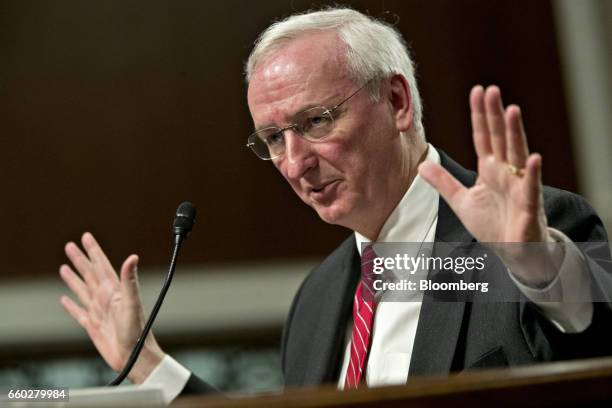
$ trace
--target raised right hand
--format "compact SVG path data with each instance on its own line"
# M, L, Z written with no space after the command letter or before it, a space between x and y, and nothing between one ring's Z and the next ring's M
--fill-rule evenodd
M84 328L98 351L109 366L116 371L122 370L145 324L143 308L140 298L137 274L138 255L130 255L123 263L118 276L102 249L91 234L86 232L82 237L82 243L85 253L73 242L66 243L65 252L72 264L73 268L65 264L60 267L60 276L80 302L80 305L67 296L62 296L60 301L65 310ZM134 383L142 383L165 356L151 332L146 339L144 348L128 378Z

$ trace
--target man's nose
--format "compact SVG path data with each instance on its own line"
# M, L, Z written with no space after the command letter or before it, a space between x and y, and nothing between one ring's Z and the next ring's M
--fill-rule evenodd
M289 129L284 132L285 150L285 154L287 170L287 177L290 179L300 179L307 171L316 166L317 160L316 156L314 153L312 144L299 135L293 129Z

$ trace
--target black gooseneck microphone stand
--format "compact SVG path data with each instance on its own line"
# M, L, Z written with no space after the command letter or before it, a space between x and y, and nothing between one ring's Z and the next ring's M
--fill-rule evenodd
M179 251L182 243L191 230L195 221L196 211L194 206L188 202L181 203L177 210L173 225L173 229L175 237L175 241L168 272L162 288L144 328L131 353L122 371L118 374L116 378L107 385L111 386L115 386L120 384L127 376L133 367L144 345L147 336L160 309L173 277Z

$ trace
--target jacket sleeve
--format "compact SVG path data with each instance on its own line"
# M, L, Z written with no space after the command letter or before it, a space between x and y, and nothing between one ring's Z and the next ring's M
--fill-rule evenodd
M180 394L180 396L184 396L200 394L221 395L223 394L218 390L204 381L194 374L192 373Z
M609 329L612 325L612 265L609 245L606 232L600 218L586 200L575 194L545 187L545 207L549 226L561 231L577 244L585 258L588 271L590 275L592 296L594 300L593 307L593 315L591 323L584 331L577 333L562 333L526 299L521 303L521 328L533 355L539 360L559 360L594 357L612 354L612 333Z

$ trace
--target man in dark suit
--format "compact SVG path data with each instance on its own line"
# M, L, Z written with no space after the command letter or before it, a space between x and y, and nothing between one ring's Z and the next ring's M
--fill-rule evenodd
M596 262L572 242L608 240L595 212L578 196L541 186L541 156L529 153L518 106L503 107L499 88L475 86L470 95L475 146L478 157L478 174L468 172L426 142L413 66L401 36L391 27L349 9L334 9L291 17L268 28L260 38L247 63L248 101L256 131L248 138L248 145L259 158L271 161L303 201L314 209L324 221L346 227L355 232L307 277L293 303L283 337L282 361L288 386L336 382L340 388L353 388L364 382L370 385L405 383L409 374L442 373L474 367L502 366L610 353L602 326L611 322L609 304L592 300L608 300L605 260ZM503 284L521 300L515 303L372 302L354 294L360 291L360 257L370 242L471 242L558 243L535 259L502 250L496 251L504 267ZM80 306L65 296L61 304L87 331L101 354L114 370L121 369L144 321L135 272L138 259L134 254L125 261L118 277L91 234L83 235L84 252L71 242L66 247L67 255L83 280L68 265L61 266L61 276L81 302ZM163 385L168 401L181 392L207 391L211 389L164 353L151 335L130 377L133 382ZM547 302L551 294L571 286L580 302Z

